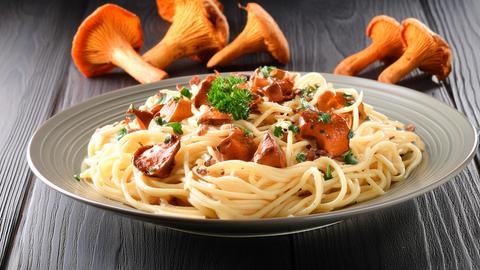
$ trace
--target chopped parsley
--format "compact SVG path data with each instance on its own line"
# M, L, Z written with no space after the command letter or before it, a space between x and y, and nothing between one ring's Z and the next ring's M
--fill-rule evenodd
M273 133L275 137L282 137L284 133L284 132L283 128L279 126L275 126L274 129Z
M325 123L330 123L331 121L331 117L329 113L321 112L320 112L318 117L318 121Z
M317 90L317 85L312 85L314 86L309 86L301 90L301 96L304 97L310 96L311 94Z
M180 100L180 97L176 96L174 96L173 99L176 103Z
M299 127L295 125L294 126L293 124L289 126L288 129L289 130L296 134L297 133L299 132Z
M350 106L354 104L354 101L349 100L348 99L345 103L346 106Z
M248 136L253 136L253 132L250 130L241 126L239 126L240 130L241 128L244 134L244 136L250 137Z
M161 118L163 117L156 117L154 120L157 125L161 126L167 123Z
M166 104L169 100L168 96L166 94L162 94L157 101L157 104Z
M349 94L345 93L343 93L343 97L346 99L353 99L353 96Z
M185 87L183 87L180 91L181 95L189 99L192 97L192 93Z
M122 128L117 132L116 136L116 140L121 140L124 136L128 134L128 132L126 128L124 128L126 127Z
M232 75L231 76L225 77L218 76L212 83L212 85L207 95L209 103L218 110L225 113L230 113L234 120L247 119L250 111L250 103L252 100L252 94L246 89L242 89L238 88L238 85L246 82L246 77Z
M347 164L354 165L358 163L358 161L354 155L350 149L348 152L343 155L345 164Z
M305 100L306 99L302 97L301 99L300 97L300 105L299 110L312 109L313 109L313 107L309 102Z
M173 129L174 133L178 135L182 135L183 134L182 125L181 123L177 122L170 122L172 123L168 123L164 125L171 127Z
M73 177L76 181L81 181L81 179L79 175L78 174L74 174Z
M299 163L305 162L307 159L307 157L305 153L301 152L297 154L296 157L296 161Z
M355 134L354 133L351 129L348 134L348 138L351 139L353 138Z
M164 140L164 143L167 144L171 142L171 136L169 135L167 135Z
M270 77L270 74L273 69L275 69L275 67L273 66L263 66L260 70L263 75L264 78L266 78Z
M327 180L329 180L333 178L333 177L330 164L328 164L325 171L324 175L324 179Z

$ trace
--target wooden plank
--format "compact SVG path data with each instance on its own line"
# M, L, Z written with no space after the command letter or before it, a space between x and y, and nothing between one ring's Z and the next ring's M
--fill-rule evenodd
M68 49L73 32L73 27L79 22L76 13L81 8L81 2L67 4L60 1L1 1L0 6L0 32L2 36L0 40L0 92L0 116L0 150L2 154L0 160L0 266L8 247L8 243L15 231L23 200L32 175L27 165L25 154L27 142L39 123L43 122L52 112L56 98L63 85L69 56Z
M230 239L199 236L182 233L123 217L76 202L50 189L41 182L35 181L20 227L6 268L51 269L61 268L68 269L182 269L211 268L224 269L234 263L236 269L267 268L292 268L290 244L288 236L260 239ZM59 95L56 111L60 111L93 96L136 83L123 73L94 79L86 79L70 64L64 90ZM155 1L135 2L122 1L120 5L137 14L142 18L146 47L150 46L158 40L167 26L156 14ZM169 71L171 76L208 72L200 64L186 60L175 64ZM226 12L233 11L237 12L236 3L232 2L225 6ZM90 2L84 16L101 4L96 2ZM232 28L241 29L242 20L231 22ZM260 61L253 56L252 63ZM182 67L189 64L189 68Z

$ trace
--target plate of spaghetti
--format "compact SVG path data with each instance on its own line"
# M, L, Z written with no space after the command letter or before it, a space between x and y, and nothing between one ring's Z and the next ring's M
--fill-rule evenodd
M57 114L41 126L31 139L28 154L29 164L38 177L51 187L71 197L102 208L179 230L202 234L228 236L252 236L284 234L322 227L356 215L384 208L420 195L447 181L461 171L474 154L478 138L475 128L456 110L424 94L405 88L364 79L317 73L299 73L266 66L254 71L175 78L151 84L135 86L102 95Z

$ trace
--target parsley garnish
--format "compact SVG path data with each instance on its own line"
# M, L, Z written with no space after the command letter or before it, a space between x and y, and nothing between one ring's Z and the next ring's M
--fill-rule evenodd
M189 99L192 97L192 93L185 87L183 87L180 91L181 95Z
M343 97L346 99L353 99L353 96L349 94L345 93L343 93Z
M329 180L333 178L332 172L331 169L330 164L328 164L325 171L324 176L324 178L325 180Z
M313 109L313 106L302 97L301 99L300 97L300 105L299 110L312 109Z
M350 139L354 137L354 133L351 129L348 134L348 138Z
M154 120L157 125L161 126L165 124L166 122L160 117L156 117Z
M126 128L124 128L126 127L122 128L118 131L116 136L116 140L120 140L121 139L126 135L128 134L128 132Z
M178 122L170 122L172 123L167 123L166 126L172 127L173 130L175 134L180 135L184 134L183 133L182 126L182 124Z
M313 85L315 86L308 86L307 88L303 89L302 89L301 93L302 97L310 96L315 90L316 92L317 86L318 85Z
M221 112L230 113L235 120L246 119L248 118L250 110L250 103L252 99L251 93L247 90L238 88L238 85L243 83L247 80L245 77L231 75L227 77L217 77L213 82L207 96L210 104Z
M350 106L354 104L354 101L346 101L345 104L346 106Z
M347 165L348 164L354 165L358 163L358 161L354 155L351 151L350 149L348 152L344 154L344 161Z
M261 69L261 71L263 75L264 78L266 78L270 77L270 74L273 69L275 69L275 67L273 66L263 66Z
M320 112L318 117L318 121L320 121L324 123L330 123L331 121L331 117L329 113L321 112Z
M179 101L180 97L176 96L174 96L173 99L176 103Z
M296 160L298 163L305 162L307 159L306 154L302 152L298 153L296 156Z
M171 142L171 136L169 135L167 135L164 140L164 143L167 144Z
M297 133L299 132L299 127L295 125L294 126L293 124L289 126L288 129L289 130L296 134Z
M253 132L248 129L241 126L237 126L243 131L244 135L245 136L250 137L248 136L253 136Z
M274 129L273 133L275 137L282 137L284 133L284 132L283 128L279 126L275 126Z
M76 181L81 181L81 179L79 175L78 174L74 174L73 177Z

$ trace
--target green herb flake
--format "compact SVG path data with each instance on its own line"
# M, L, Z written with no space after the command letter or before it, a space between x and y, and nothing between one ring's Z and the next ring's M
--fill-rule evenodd
M212 85L207 95L208 102L214 107L221 112L227 113L231 114L234 120L247 119L250 112L250 103L252 99L251 93L246 89L241 89L237 86L247 81L246 78L241 76L230 75L232 76L224 77L218 76L212 83Z
M292 125L289 126L288 129L289 130L296 134L299 133L300 130L298 126L292 124Z
M181 123L177 122L170 122L172 123L167 123L166 126L168 126L172 128L174 133L178 135L182 135L183 134L182 125Z
M171 136L169 135L167 135L164 140L164 143L167 144L171 142Z
M240 127L242 130L244 134L244 136L248 136L247 137L253 136L253 132L250 130L246 128L240 126Z
M307 97L311 95L312 93L316 91L318 87L317 85L312 85L314 86L308 86L308 87L301 90L301 96L303 97Z
M284 132L283 128L279 126L275 126L274 129L273 133L275 137L282 137L284 133Z
M302 97L301 99L300 97L300 105L299 110L313 109L313 107L309 102L305 100L306 99Z
M154 120L157 125L161 126L165 124L165 121L161 118L163 117L156 117Z
M166 104L169 100L168 95L164 94L162 94L157 101L157 104L162 104L162 105Z
M260 70L263 75L264 78L266 78L270 77L270 74L272 70L276 68L277 67L271 66L263 66Z
M172 98L174 99L172 100L174 100L177 104L180 99L180 97L176 96Z
M354 101L351 101L349 100L345 102L346 107L347 106L350 106L354 104Z
M151 167L153 168L149 168L148 170L148 174L150 174L150 175L154 173L155 172L155 168Z
M345 164L347 164L354 165L358 163L358 161L350 149L348 152L344 154L344 160Z
M321 112L320 112L318 117L318 121L325 123L330 123L331 121L331 115L329 113Z
M191 94L190 90L185 87L183 87L180 91L181 95L189 99L192 97L192 92Z
M353 99L353 96L349 94L345 93L343 93L343 97L346 99Z
M351 129L348 134L348 138L351 139L353 138L355 134L354 133Z
M74 174L73 177L76 181L81 181L81 179L79 175L78 174Z
M329 180L333 178L333 177L330 164L328 164L325 171L324 175L324 179L327 180Z
M128 132L126 128L124 128L126 127L122 128L118 131L116 135L116 139L117 141L121 140L124 136L128 134Z
M296 161L299 163L305 162L307 159L307 157L305 153L301 152L297 154L296 157Z

